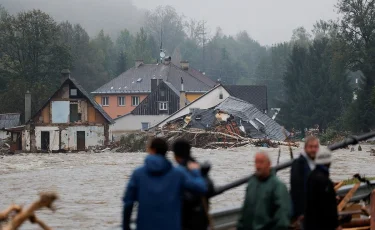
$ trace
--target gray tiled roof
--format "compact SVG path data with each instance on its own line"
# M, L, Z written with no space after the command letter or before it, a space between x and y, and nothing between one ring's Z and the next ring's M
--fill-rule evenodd
M238 98L256 106L260 110L264 111L268 110L267 99L267 87L265 86L253 85L225 85L224 88L229 92L231 96Z
M9 113L7 114L0 114L0 129L2 129L14 127L19 125L20 123L20 114L18 113Z
M220 110L227 113L239 118L243 121L247 122L251 124L259 124L256 118L261 121L264 125L264 130L263 135L258 135L261 133L256 133L256 138L266 137L273 140L280 141L284 141L286 138L283 131L284 128L277 123L277 122L273 120L268 116L260 111L253 105L247 102L237 98L233 97L229 97L221 103L215 107L216 110Z
M91 93L98 94L107 94L130 93L151 93L151 79L155 78L170 82L177 90L181 90L181 78L183 79L184 85L184 90L187 92L205 92L211 89L215 84L215 82L211 80L200 72L190 68L186 72L172 63L168 64L141 64L138 68L134 67L128 70L109 82L99 88Z

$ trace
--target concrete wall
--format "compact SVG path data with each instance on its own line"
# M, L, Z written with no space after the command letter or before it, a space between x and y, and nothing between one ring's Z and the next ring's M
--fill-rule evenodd
M129 114L115 120L115 123L110 126L110 131L115 138L127 132L132 131L141 130L141 127L142 129L141 123L146 122L150 123L149 127L151 127L168 117L168 115L137 115Z
M182 109L173 114L165 120L163 121L159 124L157 124L158 127L162 127L164 125L168 122L175 119L190 113L190 110L195 108L202 109L206 109L211 108L217 105L222 102L231 95L221 86L218 86L211 91L205 94L199 98ZM222 99L220 99L220 94L222 94Z
M68 126L61 128L61 148L68 151L73 151L77 150L77 131L85 131L85 143L86 149L90 147L99 146L104 145L105 139L105 133L104 126ZM41 131L48 131L50 136L50 151L58 151L60 148L60 135L59 126L35 126L35 146L37 151L41 151ZM31 136L29 130L23 130L22 141L23 150L27 151L31 151Z
M63 149L68 150L77 150L77 131L85 131L86 137L85 136L85 141L86 149L90 147L99 146L105 145L104 144L105 139L104 130L104 126L72 126L65 129L67 130L62 130L61 135L62 140L61 144Z

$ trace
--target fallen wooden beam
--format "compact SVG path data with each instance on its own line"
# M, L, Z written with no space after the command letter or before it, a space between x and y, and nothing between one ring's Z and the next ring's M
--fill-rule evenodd
M365 227L369 227L370 225L370 219L353 219L351 222L343 224L342 227L344 228L348 228Z
M56 194L54 193L41 193L40 195L40 199L37 201L33 203L26 209L24 209L19 213L3 227L3 230L15 230L17 229L27 220L35 218L34 213L36 211L43 208L48 208L52 210L54 210L53 206L52 205L54 201L58 198ZM50 230L49 229L48 226L46 229ZM37 223L40 224L40 221Z
M336 184L334 188L336 192L341 188L344 183L344 181L339 182L338 184Z
M356 183L350 191L346 194L344 198L340 203L338 206L338 212L341 212L345 207L350 200L353 196L359 187L361 183L359 182L360 183Z
M21 206L13 204L13 205L10 206L5 210L1 212L0 213L0 221L2 220L6 220L12 212L20 212L22 208L21 207Z
M375 191L374 189L371 193L371 198L370 209L370 213L371 217L370 220L370 224L371 230L375 230Z

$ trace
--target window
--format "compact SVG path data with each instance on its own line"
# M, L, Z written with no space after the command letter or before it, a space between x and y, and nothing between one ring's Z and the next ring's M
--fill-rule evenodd
M159 110L168 110L168 103L166 102L159 102Z
M147 130L149 127L149 123L147 122L143 122L142 121L141 126L142 131Z
M121 96L119 97L118 98L118 106L125 106L125 97Z
M165 96L165 91L163 90L161 91L160 92L160 96L163 97Z
M103 97L102 96L101 101L102 106L109 106L109 98L107 97Z
M70 89L70 96L77 96L77 89Z
M132 99L132 106L138 106L140 102L140 98L137 96L133 96Z

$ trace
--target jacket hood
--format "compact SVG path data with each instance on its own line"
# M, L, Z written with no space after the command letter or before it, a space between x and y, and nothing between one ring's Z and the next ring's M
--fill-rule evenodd
M162 175L168 172L172 167L172 165L170 161L168 160L163 156L156 154L152 155L150 155L146 157L145 162L145 166L148 172L154 175Z

